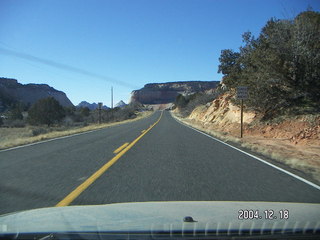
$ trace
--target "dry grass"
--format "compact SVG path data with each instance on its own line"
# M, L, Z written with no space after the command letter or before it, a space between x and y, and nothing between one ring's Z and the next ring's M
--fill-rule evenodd
M296 148L292 148L290 145L286 146L280 143L281 140L273 139L274 143L279 142L278 146L271 144L273 145L259 143L247 142L241 142L241 146L252 151L263 155L272 159L276 161L284 164L294 169L301 171L310 176L320 184L320 168L319 161L314 161L311 156L312 155L316 158L320 158L316 154L309 154Z
M133 119L129 119L124 121L111 123L99 124L94 124L84 127L69 129L61 131L54 131L38 135L39 136L33 136L33 128L29 126L22 128L0 128L0 149L5 149L13 147L32 143L54 138L71 135L79 133L91 131L95 130L109 127L135 121L151 116L151 115L153 112L149 111L145 112L138 113L137 117Z
M266 139L262 137L251 137L247 136L242 139L229 135L225 133L210 129L210 125L203 125L203 123L187 120L189 119L182 118L176 114L172 114L173 117L182 122L201 131L206 133L219 139L225 142L231 142L240 144L242 148L243 147L252 151L263 155L276 161L286 165L292 168L303 172L313 178L316 182L320 183L320 156L317 152L313 151L307 151L313 147L305 148L299 148L296 146L292 146L292 144L288 143L283 139Z

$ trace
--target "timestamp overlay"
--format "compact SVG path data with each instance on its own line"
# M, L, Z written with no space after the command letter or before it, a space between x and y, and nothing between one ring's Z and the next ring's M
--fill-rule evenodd
M238 219L241 220L252 220L256 219L271 220L276 220L274 219L283 220L288 220L290 215L289 210L287 209L274 210L274 209L257 210L251 209L240 209L238 212Z

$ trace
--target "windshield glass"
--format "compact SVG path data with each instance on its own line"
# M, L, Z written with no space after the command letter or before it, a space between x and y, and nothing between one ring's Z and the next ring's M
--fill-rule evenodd
M319 229L318 220L312 217L320 203L320 23L319 2L315 0L302 1L280 0L261 1L175 0L171 1L123 0L90 1L82 0L13 1L1 0L0 6L0 132L0 215L35 209L50 208L73 222L71 212L59 212L62 207L124 203L179 202L185 211L176 206L181 222L197 223L204 228L211 228L202 221L218 221L226 229L234 228L221 222L249 220L261 227L277 228L272 221L279 221L281 227L299 228L295 225L301 215L302 231ZM173 205L160 205L168 209L168 215L162 214L158 205L148 208L151 212L135 211L136 207L128 204L128 213L114 217L119 226L126 217L133 219L143 213L150 224L170 219ZM219 205L228 217L205 216L204 205L210 211ZM91 219L100 212L114 209L97 210L79 210L78 215L90 214ZM230 204L246 203L245 208L240 204L229 213L225 208ZM182 205L186 201L197 202L196 206ZM6 223L0 230L7 232L11 225ZM237 233L241 225L234 225ZM32 216L40 216L36 210ZM35 224L31 222L25 231ZM267 225L258 225L264 221Z

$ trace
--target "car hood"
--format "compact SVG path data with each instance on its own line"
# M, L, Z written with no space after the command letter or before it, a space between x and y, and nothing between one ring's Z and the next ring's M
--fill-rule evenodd
M131 203L122 203L101 205L81 206L55 207L38 209L19 212L0 216L0 234L14 233L57 232L123 232L146 231L199 231L240 230L251 231L255 229L264 230L284 230L289 229L297 231L319 231L320 225L320 204L294 203L254 202L210 202L202 201L200 202L153 202ZM249 210L258 211L260 215L259 219L239 219L240 210ZM264 211L274 211L273 219L266 219ZM289 214L288 219L281 219L281 210L287 210ZM185 219L187 216L192 217L193 221L189 218Z

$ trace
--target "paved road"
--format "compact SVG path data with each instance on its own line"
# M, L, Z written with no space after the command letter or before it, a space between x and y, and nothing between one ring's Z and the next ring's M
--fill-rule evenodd
M224 200L233 201L276 201L320 203L320 191L313 187L287 174L265 164L241 152L191 129L179 123L171 117L169 112L164 111L161 117L161 112L157 112L146 119L101 130L6 151L0 151L0 213L4 213L35 208L54 206L67 197L78 187L78 195L69 203L70 205L97 204L140 201ZM87 183L93 174L107 164L108 169L90 185L81 188L79 193L79 185ZM126 143L131 143L122 152L114 154L114 150Z

